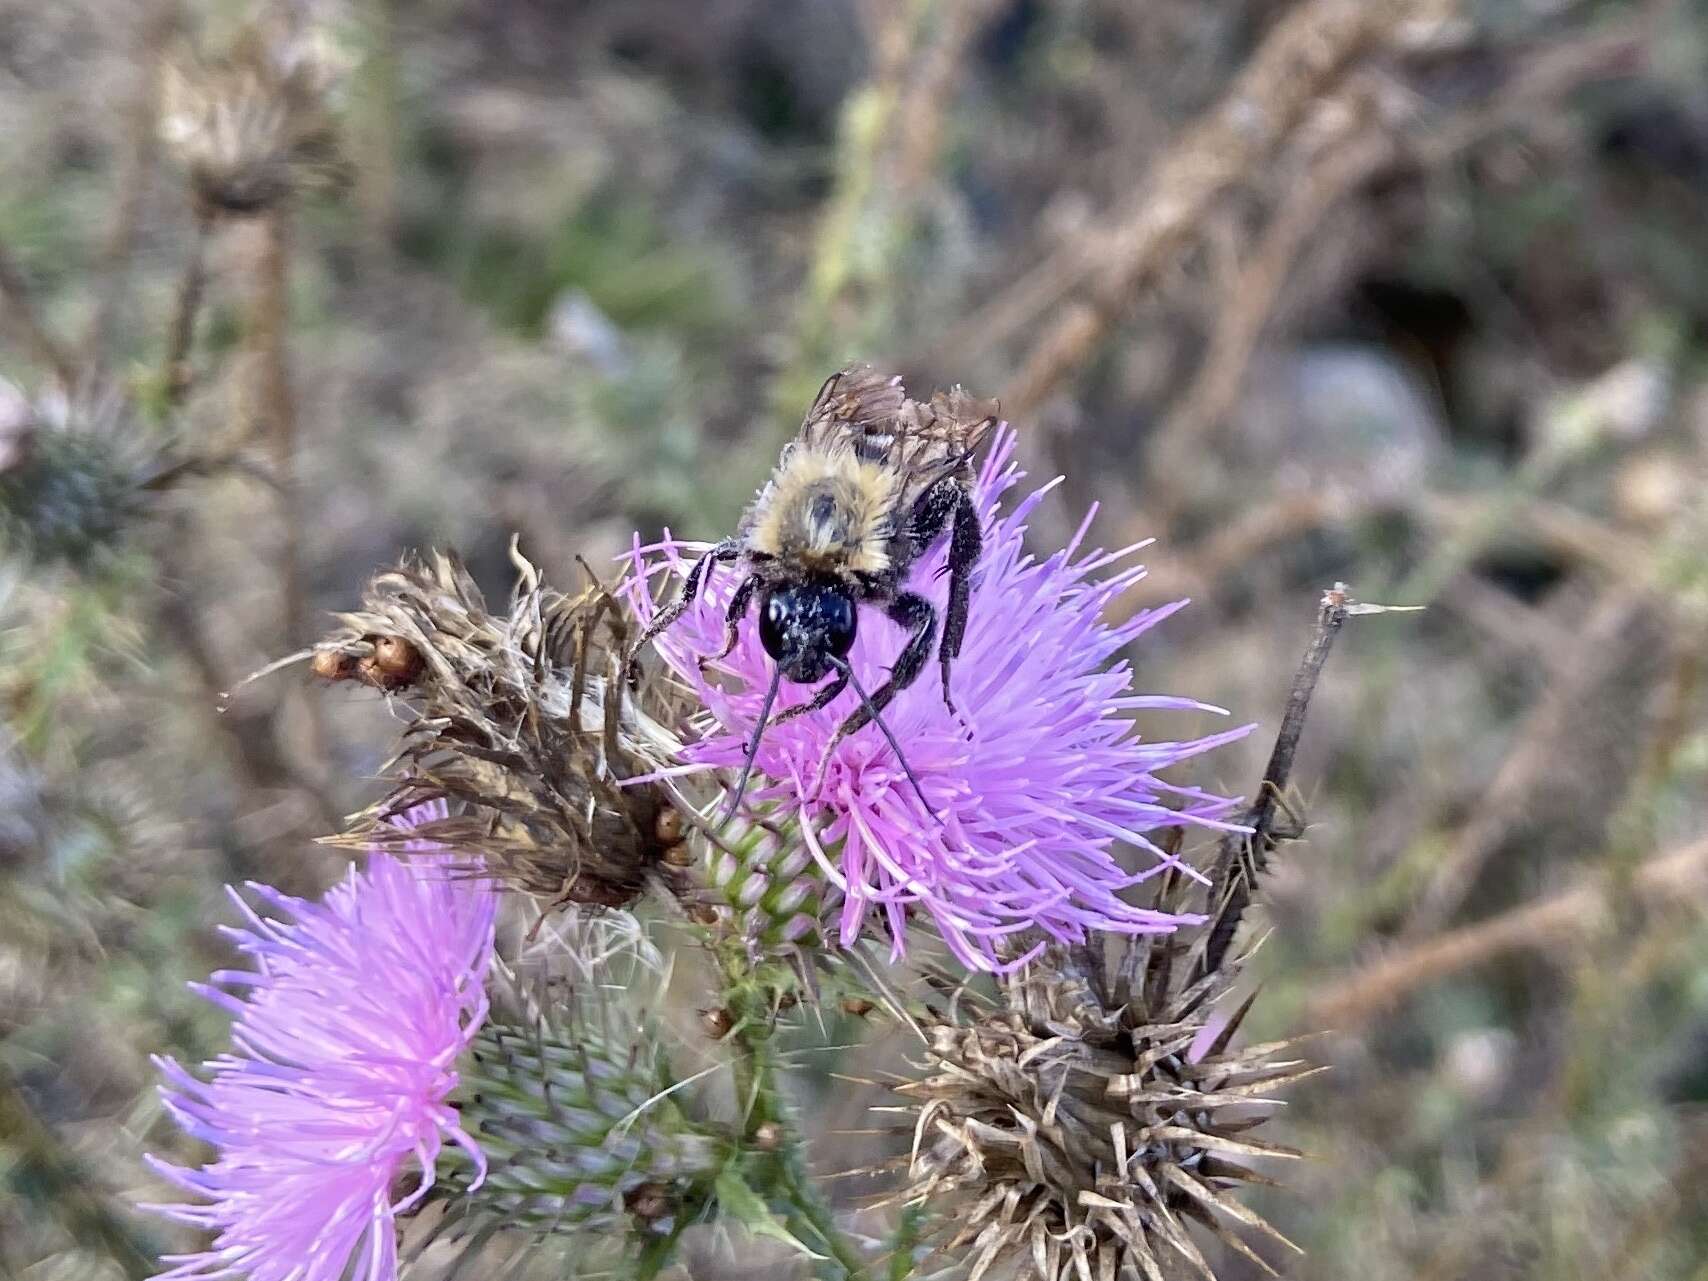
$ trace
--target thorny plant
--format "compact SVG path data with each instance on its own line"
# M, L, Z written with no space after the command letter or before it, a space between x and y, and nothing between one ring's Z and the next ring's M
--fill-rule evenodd
M1214 1278L1216 1247L1271 1268L1259 1244L1291 1245L1237 1195L1292 1151L1253 1136L1276 1092L1313 1071L1285 1045L1243 1045L1238 1035L1252 1000L1230 1001L1250 944L1238 931L1279 833L1273 821L1318 671L1350 607L1343 589L1328 593L1257 801L1246 810L1151 773L1228 738L1140 745L1123 713L1134 707L1195 705L1135 695L1115 651L1153 619L1110 631L1096 614L1137 571L1101 572L1122 558L1070 548L1037 562L1020 552L1021 521L1043 492L998 518L1000 496L1019 481L1007 434L973 494L990 535L975 567L967 656L989 665L981 630L1025 616L1051 669L1014 662L996 679L963 684L965 736L942 763L923 756L925 786L956 782L935 828L886 820L897 798L918 799L913 782L819 706L789 727L860 754L861 782L821 796L760 755L761 778L736 822L717 822L737 786L722 733L753 734L729 701L769 679L759 664L726 664L718 696L682 653L630 680L628 643L650 612L647 562L630 582L558 593L513 546L518 581L505 614L493 614L461 561L442 553L376 575L361 605L306 656L315 677L379 690L404 722L385 795L333 839L368 856L322 907L254 887L272 912L235 935L260 972L219 974L207 994L234 1012L233 1049L197 1076L167 1065L170 1110L218 1154L199 1170L164 1169L193 1199L166 1211L216 1233L207 1251L173 1258L172 1277L384 1278L447 1249L471 1259L498 1234L576 1245L578 1264L651 1277L697 1228L775 1238L829 1276L912 1275L958 1265L971 1276ZM845 1010L884 1010L919 1039L919 1075L898 1085L904 1149L875 1200L902 1206L893 1238L877 1249L834 1212L807 1170L777 1042L834 996ZM1040 863L1023 843L983 844L995 779L1078 835ZM671 965L714 994L698 1020L714 1065L691 1072L693 1046L660 1017ZM1053 719L1061 763L1042 775L1012 768L1024 726ZM889 938L893 959L946 942L961 974L927 960L921 984L864 950L873 929ZM957 865L976 866L1004 904L998 928L969 915ZM939 689L903 689L891 705L903 734L924 743L920 717L943 706ZM1206 868L1181 853L1191 829L1221 833ZM892 869L894 880L865 884L862 859ZM658 962L652 932L676 939L670 967ZM493 926L510 897L524 932ZM726 607L710 598L697 607L719 623ZM740 621L732 652L756 642Z
M495 612L458 556L435 553L382 572L305 658L315 679L378 691L403 721L381 798L326 838L367 857L318 903L256 884L230 937L255 968L217 972L199 991L232 1016L231 1049L193 1071L162 1060L167 1112L215 1155L199 1166L155 1165L187 1198L160 1210L209 1234L205 1248L165 1259L166 1276L383 1281L416 1259L473 1258L497 1236L575 1247L578 1266L653 1276L699 1231L771 1238L827 1276L910 1275L959 1266L973 1276L1211 1276L1216 1248L1268 1265L1261 1242L1286 1242L1237 1196L1286 1150L1251 1135L1273 1093L1311 1070L1280 1047L1237 1043L1246 1009L1228 1002L1248 948L1235 937L1276 834L1271 822L1321 658L1348 605L1331 593L1270 770L1248 811L1177 776L1183 764L1250 729L1173 742L1140 739L1134 711L1219 712L1190 699L1137 693L1123 651L1176 607L1105 621L1105 609L1144 575L1132 553L1085 549L1090 516L1066 546L1040 557L1027 549L1027 521L1054 487L1019 492L1018 437L995 425L988 454L958 493L978 532L952 576L935 532L896 567L894 588L965 624L953 706L936 671L892 693L880 736L832 697L768 726L763 691L777 683L767 648L724 584L705 588L635 681L623 663L694 549L671 540L635 550L615 581L559 591L513 546L516 588ZM98 570L177 481L244 462L244 452L184 439L177 418L192 391L208 237L235 220L261 228L252 324L256 417L275 449L270 481L289 499L292 421L283 335L285 220L291 201L329 170L331 64L289 24L246 32L223 58L176 57L161 77L160 134L185 177L198 231L174 303L158 380L120 390L7 394L0 485L9 546L42 561ZM899 1165L876 1172L875 1202L899 1205L887 1242L838 1214L808 1169L778 1038L831 1006L895 1019L919 1044L918 1074L901 1084ZM860 421L928 421L898 380L866 372L849 383ZM667 1019L667 987L678 972L707 992L696 1043ZM861 684L880 689L886 638L876 622L847 654ZM292 550L285 548L286 641L301 624ZM1206 866L1183 847L1190 831L1220 836ZM889 967L868 950L874 936L890 943ZM676 942L666 965L650 935Z
M312 654L316 676L380 690L404 720L385 795L328 842L369 852L365 864L317 904L259 886L234 939L257 969L219 973L205 993L233 1016L232 1049L197 1075L166 1064L168 1109L218 1156L200 1169L162 1167L194 1200L168 1212L215 1235L210 1249L167 1261L174 1276L384 1277L417 1258L456 1269L496 1236L575 1244L583 1262L651 1275L705 1225L776 1238L829 1273L1164 1277L1210 1273L1225 1250L1267 1267L1287 1242L1239 1197L1288 1151L1253 1134L1273 1093L1314 1070L1287 1046L1238 1043L1250 1002L1229 996L1253 945L1238 935L1271 853L1290 834L1277 821L1310 692L1349 602L1329 594L1271 761L1248 809L1182 786L1173 767L1216 742L1123 744L1126 711L1183 701L1134 697L1114 656L1164 613L1101 631L1094 621L1137 573L1097 577L1114 559L1069 548L1038 564L1022 551L1022 511L997 514L1001 467L988 472L980 519L1009 562L982 565L978 597L999 623L1020 606L1059 628L1040 650L1068 700L1049 704L1034 673L1000 669L994 639L980 668L1001 675L965 707L978 733L953 748L918 698L896 708L951 823L915 823L891 757L869 732L838 755L828 796L790 768L824 748L829 714L774 742L751 806L723 828L705 819L738 802L726 771L738 748L761 746L752 709L764 663L751 638L707 681L692 643L627 691L616 662L657 604L647 589L680 572L680 543L645 549L629 579L565 595L515 552L519 582L507 612L493 613L456 557L435 555L388 570ZM0 544L31 563L98 575L180 480L235 467L288 492L292 437L284 347L285 217L294 199L335 174L331 60L290 24L248 31L219 56L177 53L158 76L158 140L182 172L196 229L155 373L107 386L98 350L81 366L28 309L18 274L0 255L0 294L58 385L0 394ZM851 1014L882 1007L919 1039L919 1072L903 1083L894 1235L878 1246L832 1212L807 1175L777 1040L836 1001ZM274 467L257 469L238 441L190 440L180 411L209 373L193 363L213 237L246 225L263 233L249 334L261 376L249 427L272 427ZM1046 328L1009 401L1025 409L1091 352L1129 294L1232 182L1233 168L1196 176L1205 152L1246 153L1272 133L1250 131L1238 149L1198 130L1153 185L1187 184L1169 219L1136 223L1110 281L1104 252L1082 253L1095 301ZM717 1062L662 1014L670 975L651 937L656 932L714 989L700 1021ZM971 974L886 972L864 948L876 925L899 954L941 940ZM1099 788L1050 793L1016 766L1055 744L1058 782L1101 748ZM1598 914L1601 890L1586 886L1545 905L1525 928L1538 934ZM1703 862L1700 842L1635 879L1640 893L1664 895ZM1344 6L1325 72L1386 18ZM136 1252L90 1198L71 1207L86 1240L112 1234L115 1259ZM918 120L933 79L900 74L889 112ZM1474 951L1402 955L1390 988ZM0 1111L8 1137L41 1128L8 1087ZM1181 848L1187 826L1223 832L1209 858ZM1319 35L1304 19L1279 28L1278 53ZM1290 100L1303 105L1312 87L1274 57ZM846 283L815 271L815 314ZM692 620L690 638L724 626L717 616ZM827 264L853 235L826 236ZM72 1168L44 1181L76 1191ZM990 346L989 314L968 324Z

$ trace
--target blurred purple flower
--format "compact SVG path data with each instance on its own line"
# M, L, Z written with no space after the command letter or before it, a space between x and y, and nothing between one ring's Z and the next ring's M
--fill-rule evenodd
M978 969L1013 968L1037 952L1004 962L1001 939L1034 926L1061 941L1078 941L1089 929L1131 934L1162 932L1199 918L1147 910L1125 902L1121 892L1173 864L1195 877L1149 837L1160 829L1185 826L1223 827L1234 801L1163 781L1157 772L1244 736L1251 726L1189 741L1141 742L1127 715L1141 708L1225 712L1190 699L1136 694L1121 649L1187 603L1141 611L1119 626L1103 622L1105 606L1145 575L1130 558L1144 543L1109 553L1080 550L1093 511L1067 547L1039 562L1022 547L1027 519L1055 483L1033 492L999 516L1000 499L1023 478L1012 460L1013 434L1004 427L980 473L975 491L986 530L963 648L952 677L960 718L946 709L935 662L884 713L930 804L920 802L877 728L869 725L823 756L834 730L857 703L848 691L822 711L766 728L750 800L797 812L818 864L843 895L840 940L850 945L873 908L881 910L898 956L910 907L925 911L959 960ZM723 616L739 575L723 571L657 646L667 664L696 690L708 712L701 737L687 749L683 772L739 766L772 671L751 613L735 650L703 676L697 660L722 648ZM903 638L878 612L866 609L850 659L868 690L884 681ZM680 579L704 545L669 540L632 553L643 574ZM942 608L947 592L942 547L916 565L907 585ZM1156 861L1135 874L1125 870L1111 849L1126 841ZM810 699L811 689L785 684L778 709ZM654 610L644 591L633 591L644 623Z
M200 1081L172 1060L159 1059L166 1108L186 1132L217 1147L217 1157L197 1170L148 1158L154 1168L195 1197L197 1203L150 1207L217 1234L206 1252L167 1257L166 1278L250 1277L255 1281L386 1281L397 1273L395 1216L422 1200L434 1182L434 1164L446 1139L465 1150L484 1178L484 1159L446 1099L459 1081L454 1065L488 1014L484 983L493 948L495 891L483 880L448 874L451 856L434 857L435 844L420 840L405 861L375 852L317 905L258 885L251 887L280 917L264 920L232 893L249 926L226 930L255 962L254 971L221 971L210 984L195 989L235 1014L231 1051L206 1064L211 1079ZM415 807L396 821L404 828L444 816L443 802Z

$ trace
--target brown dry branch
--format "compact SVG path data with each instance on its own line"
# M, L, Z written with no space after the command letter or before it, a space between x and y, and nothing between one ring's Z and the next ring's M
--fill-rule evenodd
M1510 527L1536 542L1547 553L1593 569L1603 575L1623 584L1642 583L1660 589L1658 558L1652 542L1620 530L1584 512L1541 498L1530 498L1511 505L1500 528ZM1456 538L1466 537L1488 520L1491 510L1503 506L1502 502L1427 494L1418 496L1413 509L1429 524L1445 529Z
M1266 502L1248 504L1236 510L1196 547L1170 550L1169 561L1150 569L1142 581L1110 605L1110 616L1122 620L1159 602L1190 596L1196 599L1214 593L1230 572L1271 548L1330 524L1341 524L1354 520L1365 508L1357 497L1315 489L1284 491ZM1124 527L1122 542L1138 543L1158 527L1148 512L1128 519Z
M1373 132L1330 150L1291 191L1262 234L1248 260L1227 287L1213 327L1208 352L1188 389L1166 416L1149 448L1146 475L1153 480L1145 507L1159 528L1171 524L1171 508L1188 495L1177 479L1188 472L1190 455L1235 406L1243 391L1250 363L1301 251L1334 208L1384 168L1396 153L1395 142L1384 132Z
M1558 744L1571 733L1589 695L1603 684L1609 674L1629 661L1620 643L1648 608L1644 601L1621 590L1606 596L1585 621L1564 661L1563 674L1548 686L1519 727L1512 746L1467 822L1455 833L1405 923L1401 937L1418 940L1440 929L1470 895L1483 868L1529 811L1535 791L1558 766Z
M942 146L943 121L965 63L968 48L996 7L994 0L955 0L937 7L935 27L923 49L914 54L912 69L903 82L897 116L900 133L890 180L893 191L914 192L924 189L935 174Z
M44 325L36 312L24 274L6 251L0 247L0 308L0 319L29 349L33 356L49 367L68 392L77 386L77 367L69 353Z
M1519 599L1506 589L1475 573L1464 573L1454 581L1437 606L1515 661L1540 668L1551 681L1564 676L1571 662L1576 632L1569 624L1557 621L1542 609Z
M205 292L207 277L207 252L214 225L214 215L207 206L198 204L191 245L176 292L166 351L163 361L161 378L168 407L175 407L183 402L193 383L192 357L196 324Z
M1606 917L1608 886L1604 875L1592 872L1572 888L1543 901L1516 908L1491 919L1431 938L1375 961L1361 971L1324 988L1310 1002L1306 1016L1309 1026L1347 1030L1385 1011L1419 987L1462 972L1511 952L1567 943L1596 928ZM1708 889L1708 837L1642 863L1630 879L1630 888L1641 904L1652 909L1701 904Z
M1167 505L1184 494L1174 483L1192 453L1238 404L1253 356L1304 248L1335 208L1397 164L1433 171L1499 131L1550 118L1549 109L1574 90L1595 80L1628 73L1654 39L1656 14L1645 12L1590 34L1565 38L1524 54L1522 64L1501 81L1508 86L1492 101L1430 124L1426 132L1402 128L1377 107L1358 101L1364 94L1347 92L1342 113L1351 124L1344 137L1315 142L1319 156L1282 199L1243 266L1228 283L1217 311L1208 351L1185 393L1177 400L1150 445L1146 475L1171 481L1155 487L1146 504L1158 524L1167 524Z
M1343 585L1325 592L1319 604L1315 630L1291 686L1278 735L1254 800L1239 820L1249 831L1228 833L1221 838L1212 868L1211 919L1203 934L1203 946L1196 972L1203 977L1221 970L1270 853L1285 838L1275 829L1311 698L1336 636L1355 607Z
M1002 399L1009 413L1022 417L1036 408L1071 370L1079 365L1124 312L1136 291L1182 253L1223 197L1269 162L1313 103L1337 82L1347 67L1373 46L1399 38L1413 23L1439 20L1452 8L1448 0L1312 0L1280 18L1223 98L1154 164L1130 209L1051 255L947 336L935 359L944 364L961 364L972 345L987 346L1034 324L1059 303L1059 314L1043 330Z
M248 338L254 378L249 415L253 434L268 441L280 494L282 537L280 549L281 635L291 649L304 643L306 616L300 548L300 501L296 480L298 418L289 364L288 339L290 320L289 279L290 257L290 217L287 207L272 209L255 224L253 283L248 319Z
M493 615L459 557L443 553L378 574L368 586L361 609L340 615L340 629L316 647L316 673L384 688L413 709L397 753L385 769L392 790L329 842L351 848L404 847L417 837L484 854L487 872L519 890L551 900L617 908L632 902L654 877L669 879L681 864L682 821L662 786L628 781L671 760L678 745L672 729L683 710L675 687L649 677L628 697L617 669L628 640L629 619L623 603L597 582L572 598L543 585L536 568L512 546L518 580L507 615ZM447 800L454 808L446 817L401 834L389 821L400 811L427 800Z
M1651 541L1623 531L1578 510L1538 498L1498 496L1474 498L1418 492L1404 497L1401 508L1431 529L1468 548L1481 548L1509 527L1532 541L1544 552L1619 583L1640 583L1652 590L1664 590L1663 563ZM1250 504L1220 524L1198 545L1171 549L1170 560L1153 568L1143 581L1110 607L1121 618L1160 602L1190 595L1195 600L1214 595L1231 571L1271 548L1327 527L1349 525L1391 503L1381 495L1309 490L1284 490L1268 500ZM1159 525L1154 511L1149 508L1124 518L1124 539L1135 543L1149 536ZM1458 591L1464 580L1463 570L1450 580Z
M95 304L83 346L95 376L104 372L117 316L124 300L145 197L157 157L158 137L156 113L160 92L160 72L163 51L179 20L179 0L153 0L138 17L133 64L136 83L134 96L126 108L123 156L111 205L111 214L96 268Z

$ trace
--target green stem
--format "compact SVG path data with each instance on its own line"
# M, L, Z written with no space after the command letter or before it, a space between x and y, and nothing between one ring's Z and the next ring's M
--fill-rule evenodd
M634 1266L632 1281L653 1281L674 1259L681 1232L677 1229L666 1236L651 1238L641 1250Z
M920 1232L925 1216L923 1206L916 1204L905 1207L893 1235L887 1272L889 1281L907 1281L913 1270L913 1251L919 1242Z
M800 1166L797 1153L791 1153L791 1157L784 1162L785 1174L780 1190L787 1201L790 1219L810 1229L813 1236L821 1242L848 1281L866 1281L865 1263L859 1250L837 1227L832 1211Z
M753 1008L742 998L743 986L732 964L725 960L726 1007L736 1023L730 1038L735 1052L734 1071L738 1099L748 1107L744 1130L749 1149L758 1156L749 1170L767 1201L783 1205L791 1227L807 1229L822 1245L846 1281L867 1281L866 1266L858 1248L838 1229L832 1212L808 1177L799 1133L778 1083L778 1071L772 1044L771 1014L768 1008ZM766 1153L758 1142L761 1127L771 1127Z

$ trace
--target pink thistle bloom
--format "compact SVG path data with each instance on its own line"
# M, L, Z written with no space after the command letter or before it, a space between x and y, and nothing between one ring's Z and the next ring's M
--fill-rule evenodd
M154 1168L196 1198L196 1203L149 1207L217 1234L210 1250L165 1258L173 1280L244 1276L260 1281L389 1281L397 1272L395 1216L420 1202L434 1183L434 1165L446 1139L466 1151L484 1178L484 1158L447 1099L459 1082L455 1064L488 1014L484 982L493 951L496 894L484 880L435 874L435 844L419 841L421 855L404 860L375 852L317 904L252 885L279 919L264 919L231 893L249 924L226 931L254 961L254 970L218 972L196 990L235 1014L231 1050L205 1065L211 1079L202 1081L171 1060L158 1059L166 1108L184 1131L217 1147L216 1159L196 1170L148 1158ZM442 802L416 807L395 821L408 828L445 813Z
M840 941L852 944L873 908L881 912L898 957L909 911L924 911L961 962L978 969L1016 968L1038 952L1002 963L1001 939L1035 926L1057 941L1079 941L1093 929L1128 934L1162 932L1203 919L1134 907L1121 893L1171 865L1198 877L1153 842L1150 833L1183 825L1224 829L1235 801L1162 780L1157 772L1245 736L1252 726L1187 741L1144 742L1127 717L1140 708L1224 712L1187 698L1135 694L1122 649L1188 602L1143 611L1117 626L1102 620L1106 606L1145 575L1131 557L1143 544L1113 552L1081 551L1094 508L1067 547L1039 561L1023 549L1026 520L1055 484L1033 491L1004 514L1001 500L1024 476L1011 461L1014 434L1002 428L978 477L975 493L985 529L964 644L951 676L958 716L946 707L935 661L883 713L930 803L916 795L877 726L867 725L823 756L836 727L858 704L849 690L824 709L765 729L749 799L797 815L823 874L842 892ZM698 658L722 649L724 613L740 574L720 569L695 604L656 644L666 664L697 691L706 711L680 771L739 768L773 670L751 612L732 653L702 676ZM653 599L672 595L704 545L670 540L633 550L640 583L664 575L659 592L632 591L643 625L654 612ZM905 637L876 610L864 607L850 661L867 690L883 683ZM916 565L906 585L943 610L947 595L946 548L940 546ZM1126 870L1113 852L1118 842L1133 846L1152 860L1137 873ZM775 712L810 699L813 689L785 682Z

